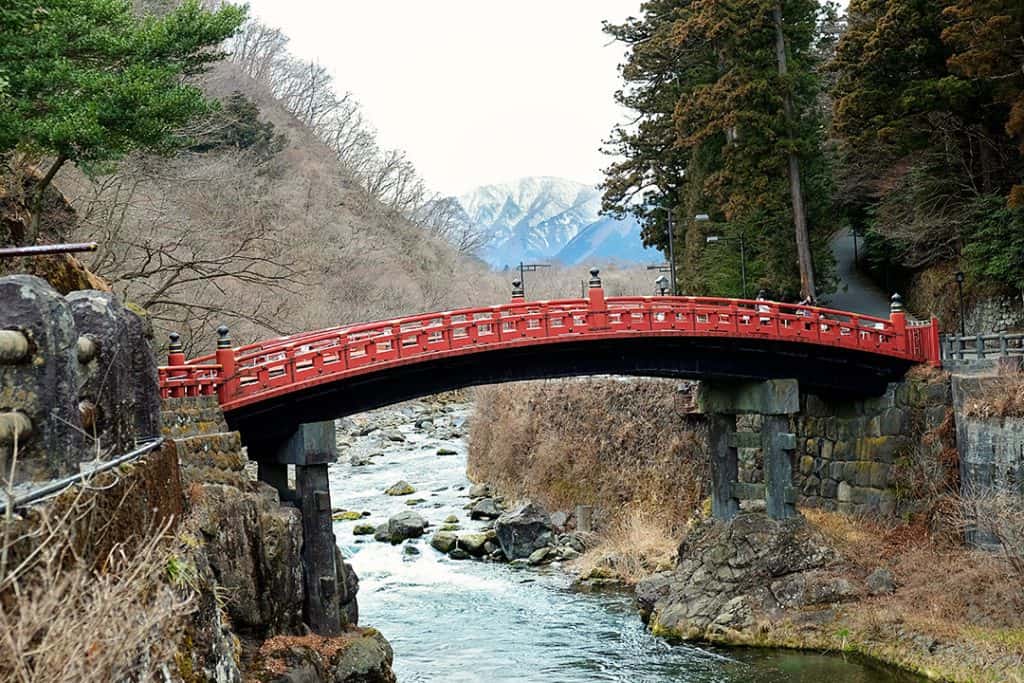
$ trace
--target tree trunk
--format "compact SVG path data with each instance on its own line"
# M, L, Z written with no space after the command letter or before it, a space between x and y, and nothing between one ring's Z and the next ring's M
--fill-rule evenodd
M816 299L816 290L813 266L800 171L799 160L795 152L788 151L788 171L796 239L797 254L801 283L801 296ZM786 49L783 27L781 3L777 3L773 8L773 13L776 35L776 50L779 74L785 79L787 74ZM784 96L784 111L790 135L794 133L794 118L792 100L788 91Z
M33 193L30 209L31 215L29 246L37 244L39 238L43 200L46 191L56 174L67 160L65 155L59 154L55 161L44 176L38 183Z

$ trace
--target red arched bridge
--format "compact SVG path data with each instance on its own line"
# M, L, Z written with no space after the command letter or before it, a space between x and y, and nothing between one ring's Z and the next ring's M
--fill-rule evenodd
M595 269L587 298L529 302L519 295L506 304L418 315L398 319L324 329L233 348L222 326L216 353L187 361L174 337L168 365L160 369L161 390L165 398L216 394L231 426L241 431L246 440L288 434L299 424L333 419L383 405L461 387L515 380L605 374L732 380L795 378L809 390L842 395L878 395L913 364L941 365L937 320L909 321L897 296L889 320L823 308L765 301L669 296L606 298Z

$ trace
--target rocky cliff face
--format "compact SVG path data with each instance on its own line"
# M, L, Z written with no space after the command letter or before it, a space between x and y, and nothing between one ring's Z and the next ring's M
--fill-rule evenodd
M195 399L170 399L164 403L163 427L177 449L189 511L178 535L187 551L181 562L188 569L197 604L176 659L182 681L213 681L228 683L245 680L317 683L385 683L395 680L391 672L392 650L378 631L358 628L358 577L340 555L336 559L342 607L348 625L339 637L327 638L309 634L303 620L305 593L302 565L302 523L299 508L281 504L276 490L249 478L237 433L229 432L214 396Z

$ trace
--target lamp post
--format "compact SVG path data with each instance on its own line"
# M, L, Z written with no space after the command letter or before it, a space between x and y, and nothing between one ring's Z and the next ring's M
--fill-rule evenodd
M960 336L962 337L966 336L965 329L965 313L963 291L963 283L965 279L965 274L961 271L957 271L955 275L958 291L960 326Z
M548 264L527 264L520 262L518 266L519 274L520 287L522 287L525 297L525 283L524 272L535 272L540 268L546 268L551 266Z
M741 260L741 274L742 294L743 298L747 298L747 283L745 257L745 242L743 232L740 232L738 237L734 238L717 235L710 235L706 237L706 243L711 244L721 242L737 241L739 245ZM707 214L700 214L694 218L699 222L705 222L709 221Z
M669 279L664 276L665 275L660 275L655 281L657 291L658 291L661 296L665 296L669 285Z

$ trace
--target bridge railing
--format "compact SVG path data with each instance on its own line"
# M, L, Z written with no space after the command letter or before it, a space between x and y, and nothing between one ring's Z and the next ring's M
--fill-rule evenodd
M399 319L325 329L233 348L222 326L217 352L188 362L173 343L168 366L161 369L161 385L166 396L216 394L227 408L336 378L343 374L360 374L378 368L411 363L436 354L454 355L476 351L578 339L594 339L637 336L742 337L813 344L865 351L935 365L941 363L936 321L908 321L896 296L890 320L824 308L767 301L693 297L605 297L595 274L587 298L527 302L520 296L505 304L418 315Z
M983 335L945 335L942 339L941 349L942 353L942 360L966 363L979 361L996 360L1003 358L1024 358L1024 333L999 333Z

